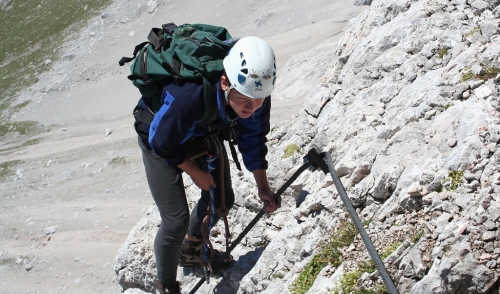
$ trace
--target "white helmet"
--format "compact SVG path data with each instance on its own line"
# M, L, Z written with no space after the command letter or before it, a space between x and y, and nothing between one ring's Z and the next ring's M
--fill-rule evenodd
M275 55L273 50L269 44L260 38L250 36L242 38L236 42L223 61L224 68L227 76L231 84L231 88L234 88L244 95L253 98L267 98L273 91L276 79L276 68Z

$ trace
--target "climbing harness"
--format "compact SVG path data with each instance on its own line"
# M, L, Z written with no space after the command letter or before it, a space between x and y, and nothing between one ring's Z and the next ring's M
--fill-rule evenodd
M289 180L280 187L274 196L276 201L284 192L298 177L301 173L307 169L314 171L319 168L324 174L330 173L341 198L359 233L375 265L381 276L386 288L390 294L399 294L397 289L375 248L362 224L360 219L351 203L344 187L335 171L332 158L330 154L326 152L319 154L315 149L311 149L303 159L305 163L298 168L296 172L291 176ZM241 241L266 212L262 208L255 217L232 243L227 247L229 240L226 235L226 250L215 262L214 266L215 268L228 257L231 252ZM205 281L209 284L210 271L210 267L204 267L205 274L188 294L194 294L201 286ZM326 157L327 162L324 161Z

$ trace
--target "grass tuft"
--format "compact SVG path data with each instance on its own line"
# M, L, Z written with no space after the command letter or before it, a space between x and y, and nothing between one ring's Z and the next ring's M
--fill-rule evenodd
M445 183L449 183L450 187L450 191L456 191L458 187L463 181L464 171L458 170L454 171L449 171L449 176L445 179L443 180L443 184Z
M447 55L450 48L444 47L437 50L437 54L441 60L444 56Z
M424 230L419 231L412 239L411 242L414 243L418 242L423 235L424 234Z
M472 36L474 33L478 32L482 34L480 27L481 26L477 26L475 27L464 35L466 37Z
M351 222L342 222L340 225L338 230L327 240L321 243L321 252L315 255L309 264L304 269L296 280L292 284L289 290L293 294L301 294L305 293L309 290L320 271L329 264L336 267L340 265L344 260L341 252L339 249L350 245L358 233L353 223Z
M463 71L462 74L462 81L465 81L473 79L478 79L486 81L487 80L496 77L499 73L500 75L500 68L494 67L482 66L484 70L483 73L477 75L473 74L470 67L466 66Z
M358 265L357 269L351 272L344 274L341 279L335 290L337 294L337 292L343 293L368 294L383 294L388 293L386 289L383 285L375 288L365 289L357 289L356 285L358 281L364 273L372 273L376 271L375 263L371 260L369 261L363 262ZM396 242L384 248L379 254L380 258L383 260L394 252L401 244L400 242Z

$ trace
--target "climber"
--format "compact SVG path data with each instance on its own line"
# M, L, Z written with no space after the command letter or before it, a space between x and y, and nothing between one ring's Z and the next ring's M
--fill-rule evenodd
M201 127L197 125L204 111L204 94L202 84L185 81L171 83L163 88L163 104L150 124L136 121L136 131L146 135L138 137L150 190L161 216L161 223L155 239L154 246L157 268L157 290L161 293L180 293L180 285L176 279L178 262L184 266L200 266L203 262L201 252L206 232L202 232L203 221L207 215L207 209L213 212L210 228L233 206L234 200L228 157L224 145L218 140L227 139L237 139L237 144L245 166L253 174L257 187L257 193L263 204L265 213L272 213L281 206L281 200L274 200L267 176L268 163L265 158L267 153L266 136L270 129L271 92L273 91L276 79L276 65L274 52L267 42L257 37L245 37L236 42L223 61L224 71L217 85L216 94L218 105L218 113L213 125L222 127ZM185 193L182 172L186 173L201 190L201 195L196 205L190 213ZM137 107L147 111L147 105L141 97ZM221 253L215 250L208 255L216 258ZM229 265L230 257L224 265Z

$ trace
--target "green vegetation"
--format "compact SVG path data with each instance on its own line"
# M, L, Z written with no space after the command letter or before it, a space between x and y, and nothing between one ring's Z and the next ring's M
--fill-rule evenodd
M444 47L442 48L441 48L437 50L437 54L441 60L445 55L447 55L450 48Z
M356 284L363 272L359 269L356 270L343 275L340 281L340 285L336 288L335 292L348 293L358 293L356 290Z
M467 37L471 36L475 33L478 32L482 34L481 30L479 26L474 27L471 31L470 31L463 36Z
M400 247L402 243L400 242L395 242L386 247L380 252L379 253L382 260L383 260L392 254L396 249Z
M19 134L24 135L29 134L33 134L40 131L42 129L38 122L32 121L23 121L19 122L7 122L0 125L0 137L13 132L19 132Z
M19 160L15 160L13 161L8 161L1 163L0 164L0 179L5 180L7 180L7 178L15 173L15 166L21 163L21 161Z
M59 50L62 44L70 39L70 30L73 26L72 32L78 30L75 25L86 26L86 21L95 15L113 1L111 0L84 0L74 1L62 0L40 1L10 0L0 2L0 34L2 41L2 50L0 50L0 67L3 75L0 81L0 89L2 96L0 103L0 111L6 110L10 105L10 99L21 89L31 86L37 81L39 74L49 69L50 65L46 64L46 60L56 60L59 56Z
M418 242L423 235L424 234L424 230L419 231L415 236L414 235L411 241L413 243L414 243Z
M309 290L320 271L327 265L329 264L336 267L340 265L344 260L341 252L339 249L350 245L358 233L353 223L351 222L343 222L339 225L339 229L327 240L321 243L321 252L315 255L309 264L304 269L296 280L292 284L289 291L293 294L301 294L305 293Z
M344 275L341 279L339 287L334 290L334 293L339 293L339 292L343 293L356 294L384 294L388 293L385 287L380 285L375 288L371 289L356 289L356 285L357 281L361 278L362 274L367 271L359 267L357 270L348 273Z
M281 158L287 158L293 155L294 153L299 151L300 149L298 145L294 144L290 144L285 148L283 157Z
M339 284L335 290L336 292L356 294L383 294L388 293L384 286L380 285L375 288L371 289L356 289L357 282L361 277L363 273L371 273L375 272L376 268L374 263L371 259L370 261L359 264L357 269L351 272L344 274L341 279ZM396 242L383 249L379 254L380 258L383 260L394 252L401 244L400 242Z
M12 257L7 257L9 258L0 258L0 266L3 265L15 264L16 262L16 258Z
M473 75L469 66L465 66L467 67L464 67L462 74L462 81L466 81L474 78L474 75Z
M473 79L478 79L485 80L485 81L491 78L493 78L500 74L500 68L484 66L482 65L484 72L476 75L472 73L471 68L467 66L466 68L465 66L462 75L462 81L465 81Z
M455 171L449 171L449 176L445 179L443 180L443 184L445 183L449 183L451 192L452 191L455 191L458 187L463 181L464 171L457 170Z

